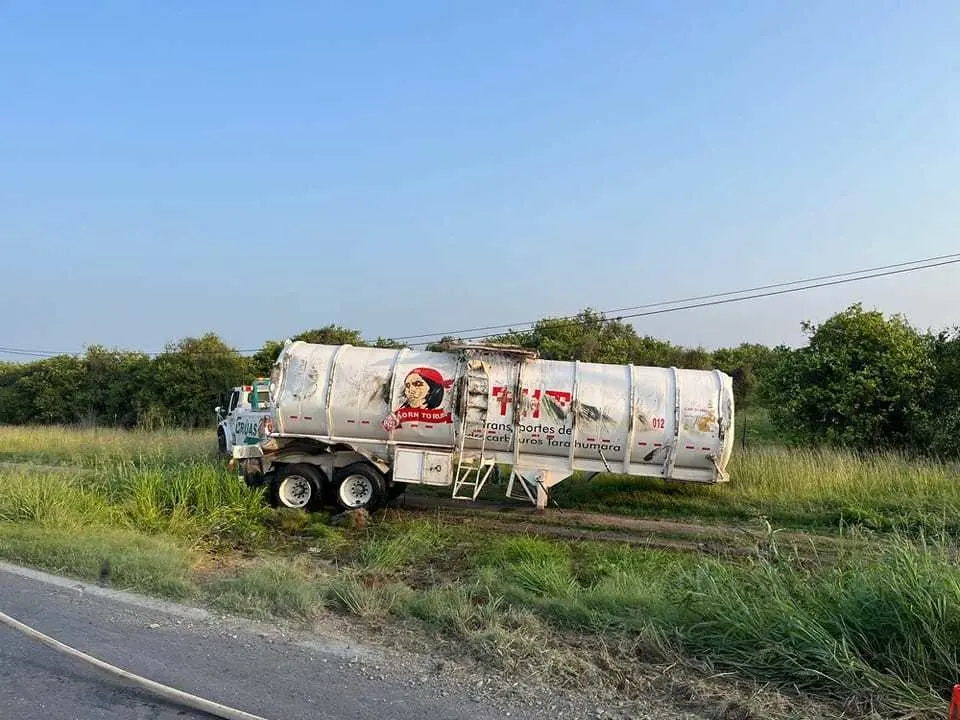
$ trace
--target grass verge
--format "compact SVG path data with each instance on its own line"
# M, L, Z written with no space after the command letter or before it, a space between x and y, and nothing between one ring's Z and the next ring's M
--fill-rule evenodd
M185 600L195 596L196 586L190 570L198 558L174 539L165 537L147 537L132 531L97 528L84 533L43 525L0 522L0 556L9 561L92 582L101 581L113 587L174 600Z
M960 662L960 569L951 535L938 532L954 528L958 482L950 467L820 453L783 453L767 450L743 455L728 487L653 489L654 498L630 497L666 514L735 517L740 513L797 518L829 528L828 513L861 506L880 519L875 528L886 532L870 553L842 551L828 559L802 559L774 551L748 561L724 561L688 554L482 532L468 526L409 519L394 510L366 525L347 530L328 526L325 516L267 510L260 494L246 489L216 464L200 459L110 460L80 473L0 469L0 554L8 560L90 580L170 598L196 600L258 618L285 618L311 624L323 613L335 612L385 625L408 622L496 667L576 687L610 684L639 693L638 667L676 663L703 677L721 672L797 689L835 703L848 715L941 717ZM572 498L586 489L571 482Z
M797 450L767 447L735 454L731 463L729 483L705 486L666 483L660 479L605 475L590 481L575 477L563 482L554 490L553 497L561 507L620 513L628 515L679 518L704 521L741 521L764 517L779 527L833 533L853 527L868 531L912 533L960 533L960 470L954 465L929 461L910 460L893 454L866 458L831 450Z

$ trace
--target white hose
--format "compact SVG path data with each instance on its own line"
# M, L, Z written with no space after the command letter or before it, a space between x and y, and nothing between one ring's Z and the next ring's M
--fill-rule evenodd
M219 704L181 691L133 674L109 664L66 645L48 636L43 634L5 614L0 611L0 622L56 650L86 662L137 685L167 700L182 704L188 707L231 720L265 720L265 718Z

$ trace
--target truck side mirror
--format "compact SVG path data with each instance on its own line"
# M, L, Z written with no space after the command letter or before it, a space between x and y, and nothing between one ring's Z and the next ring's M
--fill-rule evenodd
M218 416L222 414L223 409L222 406L217 406L214 410L215 410L215 412Z

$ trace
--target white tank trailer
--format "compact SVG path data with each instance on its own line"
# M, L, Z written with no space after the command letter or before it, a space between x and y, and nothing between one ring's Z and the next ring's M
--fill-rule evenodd
M452 487L452 498L475 501L490 475L502 465L512 467L505 495L545 508L550 488L575 473L616 473L698 483L723 482L734 443L734 406L732 378L723 372L538 359L535 352L509 347L460 344L441 351L326 345L286 341L269 380L270 415L261 444L233 447L233 456L243 478L252 485L268 482L274 504L311 509L330 503L343 509L376 508L411 484Z

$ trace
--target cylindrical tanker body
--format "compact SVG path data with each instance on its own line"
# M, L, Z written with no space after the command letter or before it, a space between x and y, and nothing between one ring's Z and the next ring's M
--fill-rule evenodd
M479 492L481 469L499 463L537 474L542 489L577 471L611 472L707 483L722 481L733 446L734 408L732 378L722 372L536 359L527 351L471 345L445 352L322 345L288 341L275 366L270 385L274 438L306 438L334 447L348 447L378 463L390 482L453 484L455 497L464 471L476 470L474 499Z
M454 413L454 383L459 371L459 358L454 354L404 350L310 344L300 341L285 345L273 371L270 388L275 434L316 438L326 441L357 444L373 455L388 460L391 456L389 447L395 444L451 450L455 444L457 431Z
M522 362L490 361L491 396L482 440L477 432L469 433L465 448L475 451L494 452L523 466L531 465L554 471L600 471L660 476L678 480L713 482L723 475L733 444L733 395L731 378L722 372L537 359Z

